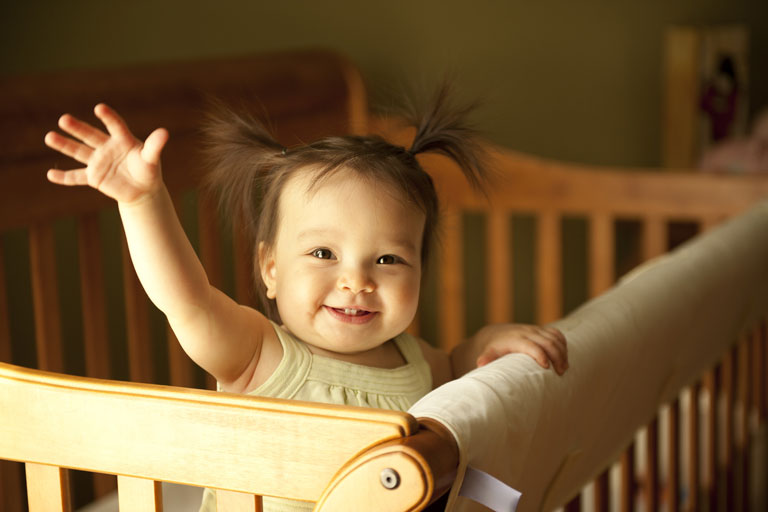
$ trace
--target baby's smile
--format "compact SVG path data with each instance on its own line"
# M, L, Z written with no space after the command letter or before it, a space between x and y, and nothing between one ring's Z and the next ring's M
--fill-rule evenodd
M355 324L363 324L372 320L377 314L377 312L365 310L361 308L343 307L339 308L325 305L324 308L334 318L343 322Z

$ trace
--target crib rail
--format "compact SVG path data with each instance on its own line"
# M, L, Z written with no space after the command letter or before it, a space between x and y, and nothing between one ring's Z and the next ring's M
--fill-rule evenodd
M492 159L500 171L487 196L467 193L466 184L457 169L440 157L424 160L440 191L445 223L437 280L438 295L441 299L437 312L438 340L449 349L472 331L467 320L472 303L483 303L484 322L505 322L515 320L515 281L527 278L516 271L515 220L520 215L533 219L534 275L533 296L527 299L535 303L534 321L545 324L566 314L564 268L568 258L564 246L566 220L575 218L583 220L586 286L585 298L594 297L612 286L622 273L641 262L663 254L687 238L741 212L768 194L768 176L731 176L590 167L553 162L499 149ZM768 458L768 453L752 453L755 439L765 435L766 339L764 324L734 343L734 348L720 363L671 403L666 405L613 466L565 507L570 511L584 508L595 510L749 510L750 496L761 490L749 486L752 457ZM469 228L468 215L481 215L480 229L484 232L484 290L471 296L463 247L478 240L468 229L478 229L476 221ZM618 236L621 224L634 223L631 253L620 258Z
M0 458L25 462L30 511L52 512L69 510L68 468L117 474L121 512L160 510L160 480L218 489L222 508L237 502L242 510L259 510L260 498L252 495L270 495L320 502L316 510L345 510L354 503L365 503L367 510L419 510L429 502L437 482L445 481L445 476L432 470L440 467L440 447L425 441L413 417L397 412L241 396L197 390L72 377L22 368L0 363L0 410L14 413L0 415ZM397 476L401 485L385 487L380 481L383 469Z

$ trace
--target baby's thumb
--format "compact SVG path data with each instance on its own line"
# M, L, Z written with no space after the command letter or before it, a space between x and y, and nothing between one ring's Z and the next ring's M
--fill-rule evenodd
M498 358L501 354L494 350L488 347L486 347L481 354L477 357L476 362L476 367L482 367Z
M161 153L169 137L168 131L163 128L158 128L151 133L147 138L144 143L141 153L142 158L147 162L152 164L156 164L159 162Z

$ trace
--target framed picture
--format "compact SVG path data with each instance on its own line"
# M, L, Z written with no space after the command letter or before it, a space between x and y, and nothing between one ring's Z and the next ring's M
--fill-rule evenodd
M696 167L703 153L713 145L734 137L744 136L747 132L748 98L748 32L746 27L738 25L708 27L670 27L665 34L664 53L664 98L662 162L665 167L691 169Z

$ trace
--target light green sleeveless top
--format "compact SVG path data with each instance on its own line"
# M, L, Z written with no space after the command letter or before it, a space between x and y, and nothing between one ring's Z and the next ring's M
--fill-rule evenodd
M432 389L432 378L430 369L422 354L418 339L404 332L393 340L407 364L393 369L373 368L312 354L307 346L284 329L273 323L284 352L283 357L275 371L265 382L248 394L278 398L406 411L419 399ZM263 497L263 512L298 512L311 511L315 504L300 501ZM216 512L216 493L206 488L199 512Z

